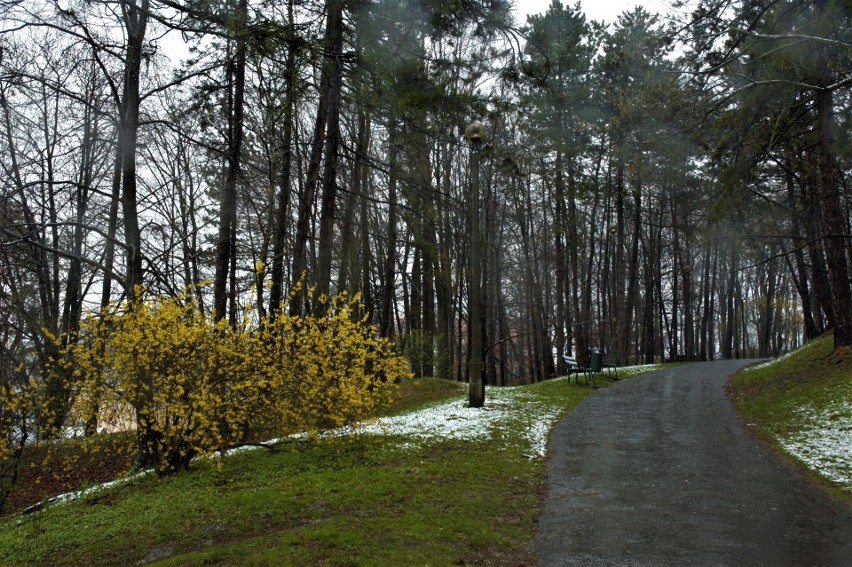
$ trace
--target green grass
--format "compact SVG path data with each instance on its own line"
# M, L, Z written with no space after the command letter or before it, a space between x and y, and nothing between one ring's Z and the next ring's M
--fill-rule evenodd
M502 423L481 441L437 441L411 446L385 436L346 437L312 444L299 450L253 451L226 459L221 470L209 463L197 462L191 471L159 479L152 476L131 481L130 485L98 492L73 503L49 506L34 515L9 518L0 523L0 565L105 565L128 564L187 565L518 565L531 562L529 543L533 535L542 483L543 459L529 456L529 444L520 433L524 416ZM558 416L573 407L592 390L560 379L522 388L518 396L542 410ZM403 386L404 401L393 407L394 414L430 404L454 394L462 402L459 383L428 380Z
M467 390L468 384L455 381L440 379L431 378L422 380L406 380L399 384L399 397L393 402L388 410L386 415L396 415L404 412L413 411L440 401L443 401L450 397L464 394Z
M834 350L832 334L827 334L811 342L784 358L739 372L729 382L729 393L738 411L759 437L788 457L802 473L848 503L852 503L852 483L840 480L852 476L852 468L847 447L845 455L827 459L808 447L830 440L829 429L841 435L840 439L848 439L843 432L852 428L852 353L848 347Z
M543 459L530 457L529 443L522 433L537 412L557 418L578 404L592 390L563 379L512 390L511 402L530 410L512 413L478 441L441 440L411 445L389 436L346 437L273 451L259 450L227 458L220 469L210 462L198 461L191 471L159 479L152 476L134 479L127 485L97 492L70 504L49 506L33 515L8 518L0 522L0 565L114 565L119 564L200 565L519 565L533 562L530 550L543 482ZM835 352L829 335L779 361L737 374L730 382L730 394L743 416L766 440L777 446L811 426L814 412L846 424L852 416L849 400L852 366L849 349ZM402 398L389 410L392 415L433 405L450 397L463 404L465 385L438 379L402 384ZM834 485L834 492L849 503L850 492ZM622 368L620 377L635 373Z

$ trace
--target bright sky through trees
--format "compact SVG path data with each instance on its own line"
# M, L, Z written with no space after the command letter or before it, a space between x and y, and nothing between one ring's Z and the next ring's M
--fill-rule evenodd
M581 7L588 20L594 20L612 23L616 21L618 15L639 5L643 6L649 13L666 13L670 7L665 0L580 0ZM552 0L516 0L514 4L516 17L519 23L525 23L527 15L545 13ZM577 0L563 0L563 6L574 6Z

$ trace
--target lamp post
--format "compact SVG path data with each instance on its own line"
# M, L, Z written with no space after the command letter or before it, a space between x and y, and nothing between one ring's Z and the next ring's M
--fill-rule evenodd
M482 373L484 365L482 358L481 295L481 273L479 207L479 151L481 143L485 135L485 127L480 121L472 121L465 130L465 137L471 142L471 180L469 213L471 230L470 259L470 296L469 315L470 337L470 353L468 369L469 383L469 407L479 408L484 405L485 398L484 385L482 381Z

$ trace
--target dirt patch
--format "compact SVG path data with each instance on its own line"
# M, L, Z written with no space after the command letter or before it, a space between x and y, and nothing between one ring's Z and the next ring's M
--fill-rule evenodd
M104 436L93 445L84 448L80 440L67 440L60 443L47 443L34 447L29 447L22 453L18 478L7 498L2 515L11 515L55 496L119 478L130 470L135 460L135 451L132 437L125 434Z

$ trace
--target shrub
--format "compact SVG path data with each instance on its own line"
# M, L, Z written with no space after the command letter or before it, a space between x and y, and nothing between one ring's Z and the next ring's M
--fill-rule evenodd
M324 316L310 317L282 315L268 317L263 323L256 342L255 375L262 376L263 387L270 392L276 417L293 429L312 432L339 427L374 416L379 409L390 402L393 382L407 373L407 362L396 353L388 340L377 337L375 329L365 317L359 320L352 318L358 306L357 299L349 299L345 293L331 299L319 298L320 302L329 303Z
M0 383L0 512L4 509L5 502L17 479L20 465L20 457L29 437L27 416L31 413L33 396L31 392L32 384L27 381L16 381L12 378L19 373L9 368L3 368Z
M133 416L141 465L154 466L160 473L186 468L194 457L240 443L250 429L319 431L371 417L389 399L392 383L406 372L405 362L365 319L352 320L358 303L344 294L328 300L327 314L321 317L295 317L282 314L271 315L253 325L249 316L235 328L204 313L191 295L179 298L158 297L119 305L98 317L88 317L76 340L53 363L55 370L72 376L75 399L71 417L81 423L98 422L102 428L122 429L121 420Z

